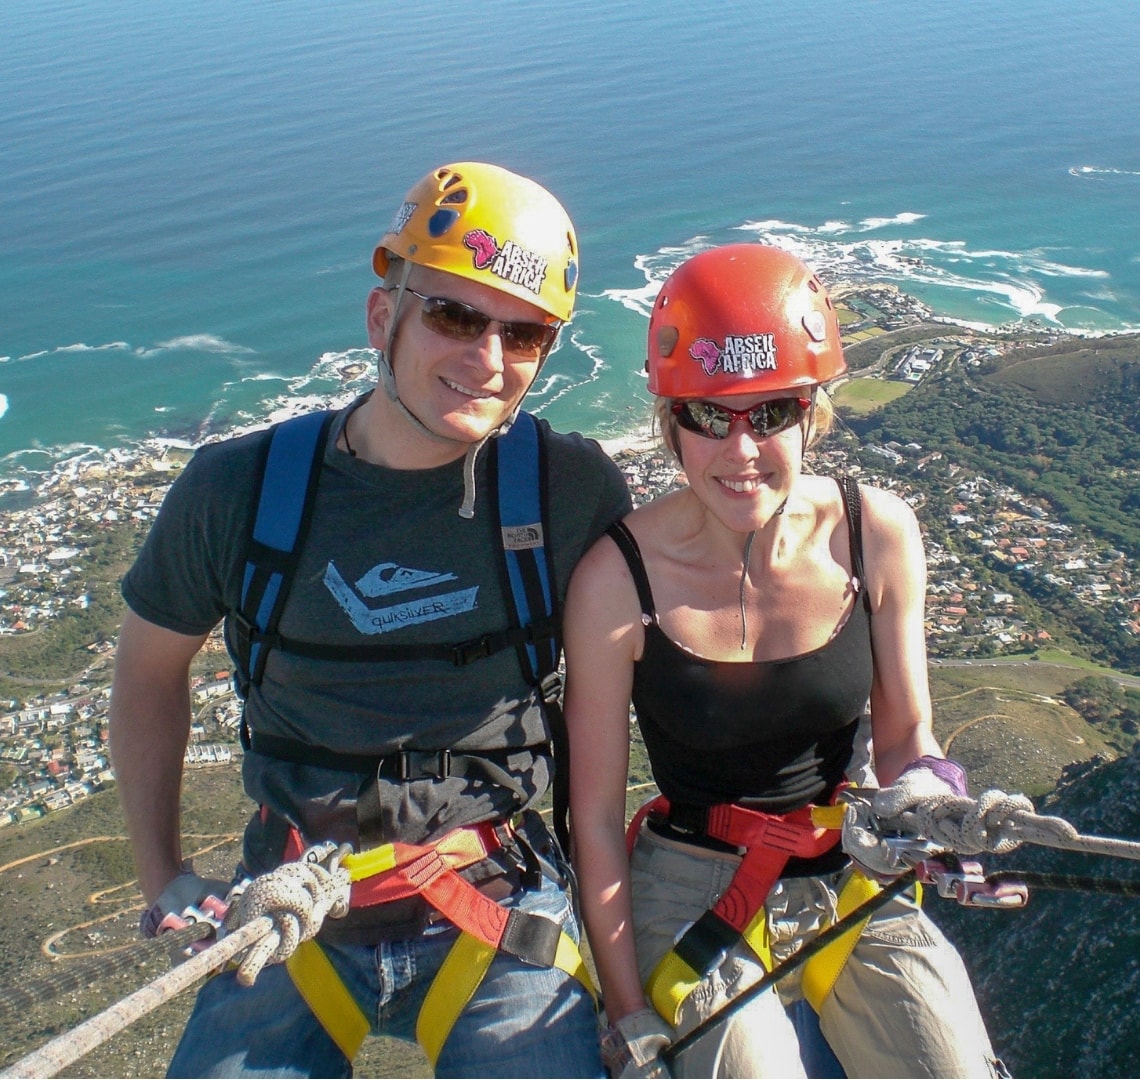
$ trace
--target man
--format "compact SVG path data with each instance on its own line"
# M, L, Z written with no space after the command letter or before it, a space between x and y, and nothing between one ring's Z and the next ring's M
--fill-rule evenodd
M512 475L499 452L532 422L518 408L573 308L578 267L575 232L562 206L542 186L491 164L465 163L438 168L413 187L373 256L384 285L367 298L367 329L379 357L379 387L334 417L314 466L315 493L298 516L306 523L277 548L299 547L282 587L282 554L260 542L287 516L265 491L300 486L279 470L261 485L270 438L264 431L204 448L173 487L123 590L129 609L119 641L111 714L112 753L145 898L144 930L227 886L198 878L181 857L178 784L189 725L188 668L207 635L223 616L245 691L243 784L259 808L247 827L240 876L256 877L324 840L349 845L364 858L397 840L425 857L478 843L460 873L443 875L461 902L430 891L388 900L386 874L377 871L344 919L328 919L303 964L268 966L248 989L229 971L206 983L171 1066L171 1075L351 1075L351 1059L365 1032L421 1039L439 1076L601 1076L593 1001L565 958L577 939L561 854L532 807L552 781L557 684L538 656L554 639L532 609L529 635L507 627L525 625L504 570L504 547L550 555L555 597L560 601L575 561L630 504L621 474L594 443L536 424L543 520L510 529L497 487L527 492L536 482ZM502 945L458 933L452 922L498 922L509 911ZM285 600L275 627L255 615L277 589ZM512 952L505 942L522 925L524 944ZM475 955L488 965L481 980L470 973Z

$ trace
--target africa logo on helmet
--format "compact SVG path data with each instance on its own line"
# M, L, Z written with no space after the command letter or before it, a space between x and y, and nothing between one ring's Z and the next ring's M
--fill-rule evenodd
M539 294L546 275L548 261L537 253L509 240L500 246L496 238L484 229L475 229L467 232L463 237L463 244L473 252L473 265L480 270L487 270L505 280Z
M722 347L713 338L701 337L695 340L689 350L689 355L701 364L704 374L712 378L718 371L747 376L754 372L778 370L775 334L769 333L742 335L727 335Z

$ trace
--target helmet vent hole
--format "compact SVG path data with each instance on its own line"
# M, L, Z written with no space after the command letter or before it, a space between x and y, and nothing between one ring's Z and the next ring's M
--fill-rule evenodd
M669 357L673 352L679 338L679 331L675 326L667 325L660 328L657 337L658 354L662 357Z
M466 188L450 192L441 199L440 205L455 204L461 204L466 202L468 198L468 192Z
M452 172L440 174L440 179L443 180L442 186L442 190L446 190L452 187L456 184L462 182L462 177L456 173Z
M820 292L820 285L817 279L813 277L809 279L807 283L809 288L814 292Z
M827 329L825 318L821 312L812 310L803 317L802 324L811 339L816 342L824 342Z

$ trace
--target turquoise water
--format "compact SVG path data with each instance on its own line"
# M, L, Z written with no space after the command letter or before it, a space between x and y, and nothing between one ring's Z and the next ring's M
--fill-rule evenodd
M384 2L164 3L153 10L119 1L3 0L0 24L0 469L43 468L53 457L85 447L112 447L157 433L186 439L263 417L289 399L346 391L337 369L361 350L372 246L411 183L436 163L472 158L496 161L542 180L563 199L578 225L583 261L579 313L530 404L558 424L610 436L640 425L645 415L641 365L647 306L660 280L685 254L705 245L755 237L791 247L828 276L890 280L954 319L994 325L1029 317L1062 330L1097 332L1140 327L1140 36L1133 0L1027 0L1015 5L850 2L693 4L450 0L425 7Z

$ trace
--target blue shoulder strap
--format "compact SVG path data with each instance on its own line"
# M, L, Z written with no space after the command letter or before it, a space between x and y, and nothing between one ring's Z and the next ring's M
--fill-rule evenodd
M547 487L545 481L545 453L537 422L531 414L521 411L509 431L494 441L495 454L493 464L497 494L498 521L505 569L506 589L514 604L513 627L531 627L530 640L518 643L519 662L530 685L541 685L557 668L560 652L560 643L557 631L552 568L547 540Z
M507 434L495 440L494 469L506 593L514 599L513 628L527 627L527 633L516 637L519 662L525 678L540 691L554 756L552 828L564 852L569 852L569 736L560 704L561 681L558 672L561 649L560 623L557 608L551 545L548 541L549 513L545 446L536 419L522 411Z
M305 414L274 426L268 439L261 474L257 510L247 550L239 609L226 620L226 641L235 664L235 685L243 698L251 685L260 681L266 658L266 639L275 633L305 538L330 425L336 414L330 411Z

